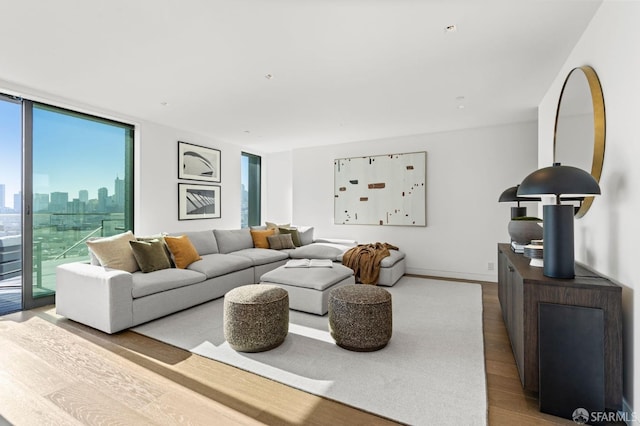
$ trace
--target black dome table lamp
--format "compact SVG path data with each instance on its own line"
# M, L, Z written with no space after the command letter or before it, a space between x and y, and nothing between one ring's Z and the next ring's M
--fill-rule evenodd
M517 207L511 207L511 219L527 216L527 208L523 206L520 206L520 202L525 202L542 201L538 196L538 198L530 197L519 197L517 193L519 185L517 185L506 189L503 191L499 198L498 202L517 202Z
M554 163L552 167L547 167L537 170L530 174L523 180L518 189L517 195L522 197L555 196L555 204L543 205L543 274L549 277L570 279L575 277L574 236L574 207L569 204L561 204L561 199L601 194L600 187L592 175L581 169L570 166L564 166L559 163Z

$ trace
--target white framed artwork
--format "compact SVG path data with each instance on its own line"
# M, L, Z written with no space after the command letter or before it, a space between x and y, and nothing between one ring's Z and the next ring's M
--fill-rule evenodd
M426 152L395 154L334 159L334 224L390 225L403 226L426 226Z

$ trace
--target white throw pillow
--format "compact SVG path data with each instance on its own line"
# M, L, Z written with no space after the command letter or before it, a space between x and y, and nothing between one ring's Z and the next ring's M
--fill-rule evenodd
M301 245L303 246L311 244L314 242L314 227L310 226L299 226L297 228Z
M101 238L85 242L99 261L101 266L116 269L132 272L139 270L139 268L130 245L128 241L136 241L134 234L130 231L108 237Z

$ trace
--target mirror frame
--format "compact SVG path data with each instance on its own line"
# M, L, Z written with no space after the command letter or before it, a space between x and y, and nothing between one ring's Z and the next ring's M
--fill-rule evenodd
M594 69L590 66L584 66L577 67L572 69L567 76L563 85L558 104L556 114L554 130L554 141L553 145L554 153L554 164L556 161L556 150L558 122L562 99L566 85L574 72L581 72L585 75L590 89L593 111L594 134L593 149L593 156L591 170L591 174L595 179L599 183L602 172L605 151L606 127L605 107L602 89L599 79ZM584 197L584 199L575 215L576 218L580 218L585 215L593 203L594 197Z

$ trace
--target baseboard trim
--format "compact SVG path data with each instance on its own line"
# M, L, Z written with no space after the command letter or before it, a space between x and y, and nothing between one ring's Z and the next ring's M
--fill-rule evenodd
M489 274L468 273L464 273L452 271L433 270L427 269L406 267L406 273L408 274L424 276L446 278L450 278L469 281L477 281L497 283L497 273Z

